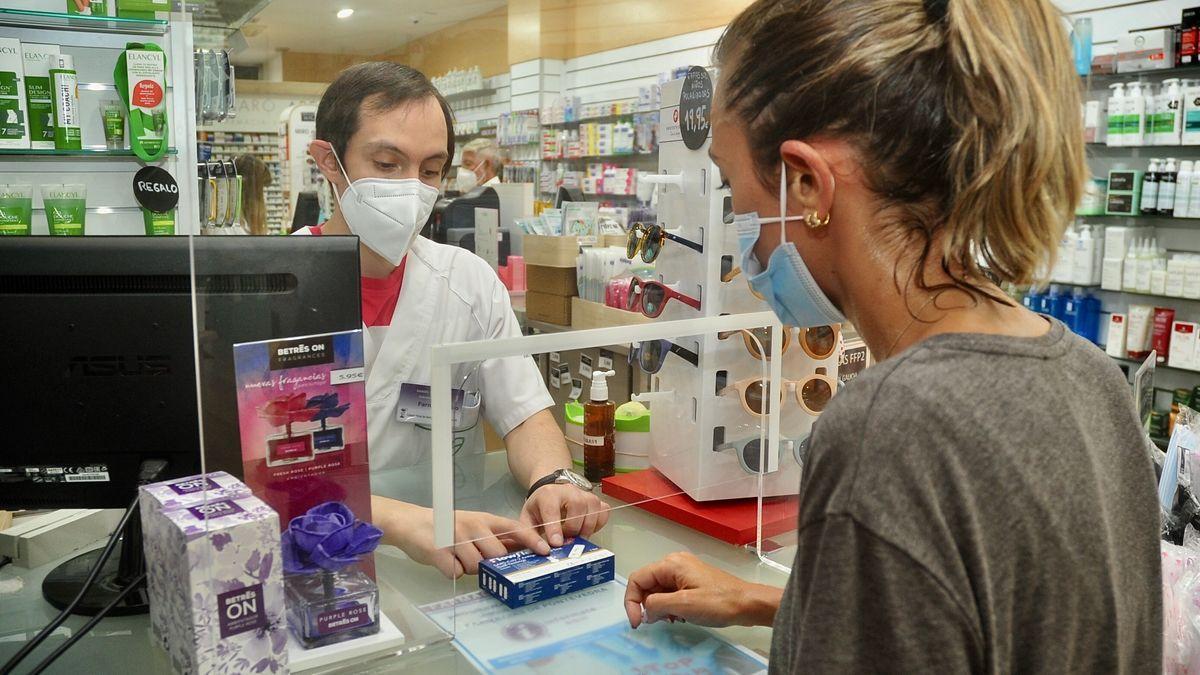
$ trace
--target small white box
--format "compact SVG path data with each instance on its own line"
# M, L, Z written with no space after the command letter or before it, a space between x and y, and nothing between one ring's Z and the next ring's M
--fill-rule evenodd
M1120 258L1115 259L1107 258L1103 260L1102 266L1101 287L1105 290L1120 291L1122 288L1122 277L1124 260Z
M1164 28L1129 32L1118 37L1116 71L1123 73L1174 68L1175 47L1174 32L1173 28Z
M1170 345L1168 363L1169 367L1195 370L1199 369L1197 362L1197 324L1191 322L1175 321L1173 325Z
M1106 353L1111 356L1119 358L1126 358L1127 326L1126 315L1118 313L1114 313L1110 315L1109 324L1106 341Z
M1171 297L1183 297L1183 291L1185 280L1185 274L1186 266L1183 260L1173 259L1167 263L1167 275L1164 295Z
M1137 231L1135 228L1123 226L1110 226L1105 229L1104 238L1104 255L1106 259L1123 259L1127 253Z
M1150 276L1150 294L1162 296L1166 295L1166 289L1168 272L1164 270L1152 270Z

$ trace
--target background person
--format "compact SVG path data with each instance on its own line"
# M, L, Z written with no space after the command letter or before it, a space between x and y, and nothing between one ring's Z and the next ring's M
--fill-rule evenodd
M493 138L477 138L464 145L462 151L461 165L458 169L456 181L456 188L461 192L466 193L480 185L491 185L500 183L503 166L503 155L501 149Z
M238 174L242 179L241 203L241 224L245 231L253 235L268 235L266 223L267 208L266 204L265 191L273 182L273 176L267 164L253 155L244 154L236 157L234 161Z
M731 23L716 49L722 75L714 107L711 153L731 189L744 270L784 323L805 326L851 321L879 361L835 396L815 426L800 494L797 553L786 590L748 583L710 567L689 554L677 554L630 574L625 605L632 625L674 617L708 625L773 624L772 673L1161 672L1162 610L1155 473L1126 379L1104 353L1054 320L1031 313L1008 298L995 281L1027 284L1051 265L1062 230L1070 222L1086 175L1078 91L1062 15L1046 0L759 0Z

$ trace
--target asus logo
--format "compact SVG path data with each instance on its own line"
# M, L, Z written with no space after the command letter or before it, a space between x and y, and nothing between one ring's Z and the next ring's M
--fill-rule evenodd
M132 355L134 356L77 356L70 359L68 373L71 377L125 377L166 375L171 373L170 358L165 356Z

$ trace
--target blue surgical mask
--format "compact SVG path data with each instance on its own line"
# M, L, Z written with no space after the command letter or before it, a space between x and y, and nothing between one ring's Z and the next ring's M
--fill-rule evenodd
M786 216L786 164L781 162L780 203L780 217L760 218L756 212L734 215L733 223L737 233L743 273L754 291L762 296L784 325L800 327L810 327L845 323L845 317L833 304L820 288L792 242L786 241L786 221L803 220L803 216ZM781 244L772 253L764 271L753 251L759 238L762 223L780 222Z

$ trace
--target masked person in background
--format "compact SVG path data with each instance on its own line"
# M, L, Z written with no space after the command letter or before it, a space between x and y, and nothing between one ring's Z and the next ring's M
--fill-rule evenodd
M383 474L414 466L409 487L391 493L405 497L430 480L428 427L398 420L397 404L403 385L429 386L431 380L430 345L514 337L521 334L504 286L486 262L464 249L435 243L418 235L430 215L454 150L451 109L425 76L412 68L391 62L372 62L349 67L326 89L317 111L315 138L308 149L336 195L338 210L327 222L295 233L313 235L355 234L360 240L369 451L374 491L387 484ZM602 527L608 518L605 506L570 469L571 459L563 434L548 409L554 404L531 357L493 359L458 369L454 382L478 396L484 416L505 440L511 474L528 491L520 522L473 510L455 513L456 545L451 551L434 547L431 508L377 494L372 499L373 520L384 532L384 543L398 546L416 560L435 565L449 577L476 572L480 559L507 554L509 545L546 552L574 534L586 536ZM531 526L539 526L544 541Z
M777 673L1161 672L1162 610L1155 473L1126 379L1104 353L1054 319L1032 313L1005 295L998 283L1027 284L1052 267L1056 245L1080 197L1086 173L1077 80L1060 11L1044 0L758 0L729 25L716 50L721 76L715 95L710 153L731 191L744 272L785 325L812 326L850 320L879 362L849 383L815 423L800 492L797 550L786 589L747 583L681 552L630 574L625 605L632 625L672 618L707 625L774 624L770 670Z
M462 193L466 193L481 185L493 185L501 182L500 177L503 167L501 149L493 139L485 138L477 138L463 146L461 164L458 168L456 176L456 189Z

